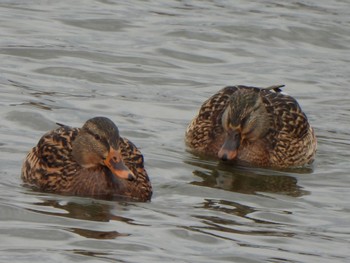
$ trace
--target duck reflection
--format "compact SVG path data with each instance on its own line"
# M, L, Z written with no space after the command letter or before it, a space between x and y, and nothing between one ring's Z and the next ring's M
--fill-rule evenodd
M58 208L58 209L67 211L69 213L64 213L45 211L41 211L35 210L35 212L40 212L40 213L52 215L64 217L91 221L108 222L114 220L123 222L130 223L134 220L114 215L110 212L115 206L97 202L81 203L70 201L66 202L55 200L43 200L43 202L34 203L36 205L50 207Z
M118 237L125 236L129 236L129 234L126 234L120 233L116 231L99 231L86 229L76 228L68 228L70 229L66 229L71 232L87 238L98 239L114 239Z
M290 175L287 170L272 170L240 166L234 166L221 163L213 165L213 163L198 160L186 162L189 164L194 165L203 169L197 169L193 171L193 174L203 179L200 182L196 181L191 182L191 184L196 185L222 189L229 191L247 194L257 194L260 192L284 194L289 196L298 197L307 194L307 191L303 190L297 183L296 177ZM305 169L293 170L293 172L304 173L310 172L310 169L306 168Z
M222 237L218 232L224 232L232 234L257 236L284 237L290 237L294 235L293 233L286 231L282 231L278 226L280 223L276 221L272 221L261 218L261 219L252 216L257 209L235 202L224 200L219 200L205 199L201 206L196 208L204 209L218 213L214 216L210 215L193 215L197 218L206 226L195 226L193 230ZM235 240L236 236L228 236L224 235L225 239ZM251 221L253 224L246 223Z
M39 206L43 208L37 209L27 209L37 213L41 213L46 215L63 217L88 221L106 222L113 221L118 221L123 222L129 224L135 224L132 219L120 216L115 215L110 211L116 206L103 203L95 202L82 203L74 202L67 202L55 200L44 200L41 202L35 203L33 204ZM130 235L125 233L120 233L116 231L100 231L91 229L81 228L76 227L72 228L71 227L65 228L63 226L63 229L87 238L100 239L114 239L117 237L126 236ZM51 208L54 208L66 211L68 213L62 212L56 212ZM48 207L51 209L44 210L43 207Z

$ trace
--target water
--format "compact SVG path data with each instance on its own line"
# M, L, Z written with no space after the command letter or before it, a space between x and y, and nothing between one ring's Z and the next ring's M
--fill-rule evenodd
M293 1L92 1L34 1L12 0L0 2L0 115L0 262L264 262L348 262L350 255L349 135L350 103L348 87L350 80L350 5L347 0ZM285 91L297 98L315 129L318 139L317 159L313 170L279 171L242 167L230 167L212 160L203 160L186 152L183 140L185 128L204 100L223 87L237 84L264 86L286 84ZM141 148L154 189L154 196L151 203L115 202L34 192L21 185L20 168L27 151L34 146L42 134L59 122L80 127L86 119L98 115L107 116L117 123L122 134Z

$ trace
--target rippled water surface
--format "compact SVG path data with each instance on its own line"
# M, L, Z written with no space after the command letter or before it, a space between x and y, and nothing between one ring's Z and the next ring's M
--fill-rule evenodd
M10 0L0 2L0 211L0 262L328 262L349 262L350 252L350 164L350 101L349 94L350 72L350 2L345 0L229 1L118 1L108 0L92 1L36 1ZM183 140L185 128L204 100L223 87L236 84L263 86L286 84L285 91L297 98L315 129L318 139L317 159L313 169L279 171L231 166L211 160L204 160L186 152ZM20 167L27 152L47 130L52 129L57 122L79 127L89 118L98 115L107 116L117 123L121 133L141 148L154 189L152 203L116 202L38 193L21 186Z

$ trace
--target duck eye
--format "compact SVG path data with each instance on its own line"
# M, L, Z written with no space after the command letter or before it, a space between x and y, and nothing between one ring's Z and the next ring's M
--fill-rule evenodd
M95 133L94 138L99 141L101 140L101 137L97 134L96 135Z

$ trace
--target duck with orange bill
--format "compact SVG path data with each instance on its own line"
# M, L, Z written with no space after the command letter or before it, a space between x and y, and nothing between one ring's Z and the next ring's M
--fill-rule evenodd
M96 117L86 121L82 128L74 128L60 124L58 128L48 132L40 139L38 143L28 154L22 166L22 179L25 184L41 191L68 195L87 196L110 199L124 197L139 201L147 201L151 199L152 193L152 187L147 173L145 169L143 156L137 147L129 140L120 136L117 126L109 119L105 117Z

